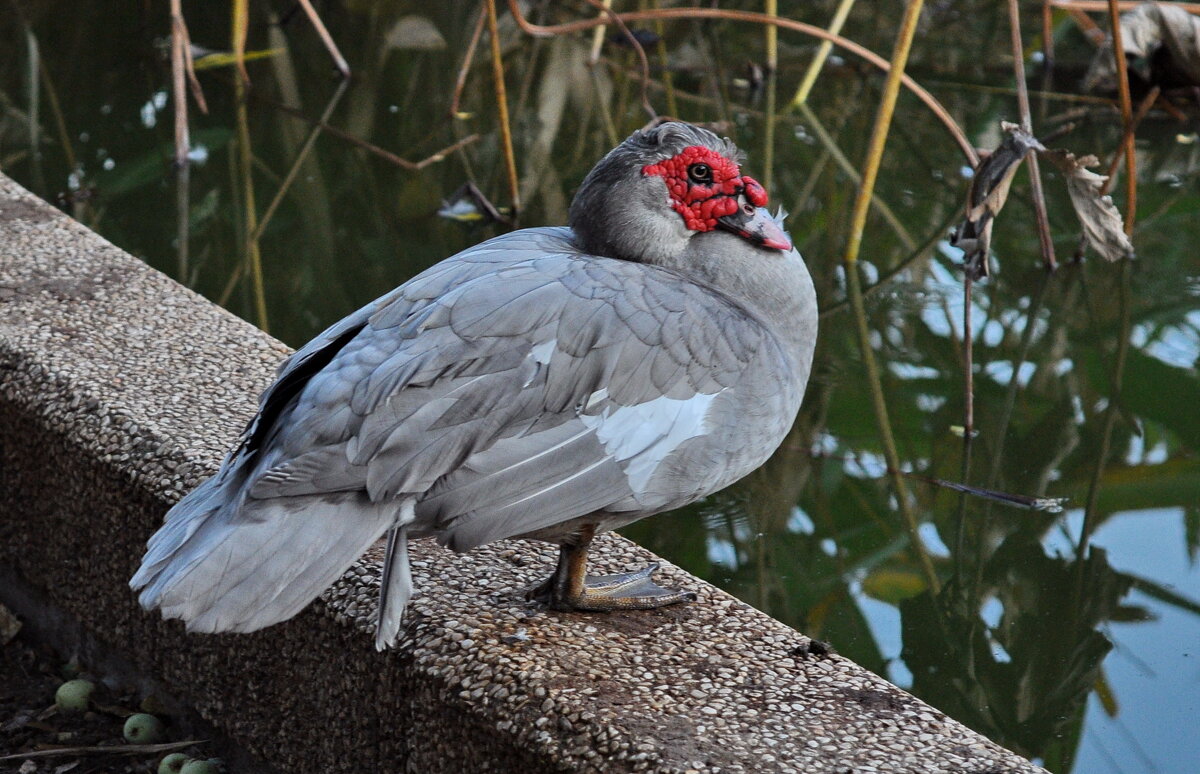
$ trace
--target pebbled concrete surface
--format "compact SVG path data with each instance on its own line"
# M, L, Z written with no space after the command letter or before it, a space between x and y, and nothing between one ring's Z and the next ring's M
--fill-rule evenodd
M97 648L118 654L166 685L267 768L301 772L542 772L944 772L990 774L1042 771L842 657L809 652L806 637L665 562L662 581L698 592L698 603L656 611L593 615L552 612L527 606L522 591L551 571L555 550L537 543L508 541L459 556L424 541L414 546L414 578L418 591L399 650L377 655L371 641L381 548L374 549L316 603L291 621L252 635L192 635L139 609L126 584L148 539L171 503L217 468L287 348L120 251L0 175L0 566L25 593L77 623ZM593 572L628 571L656 558L620 536L607 536L593 552Z

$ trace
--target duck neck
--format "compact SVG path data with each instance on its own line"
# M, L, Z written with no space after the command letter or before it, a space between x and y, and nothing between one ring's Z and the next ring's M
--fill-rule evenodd
M740 237L724 232L713 231L692 239L686 250L660 264L721 292L763 321L801 366L807 369L812 357L817 327L817 308L814 287L805 263L798 253L756 247Z

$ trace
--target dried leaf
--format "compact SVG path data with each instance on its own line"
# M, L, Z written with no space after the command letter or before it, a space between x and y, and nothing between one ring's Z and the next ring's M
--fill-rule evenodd
M14 638L21 628L22 624L18 618L7 608L0 604L0 646L6 645Z
M1078 159L1069 151L1056 149L1042 152L1039 155L1054 164L1065 176L1071 201L1083 227L1085 237L1089 245L1104 258L1110 261L1134 257L1133 245L1124 231L1121 215L1110 196L1100 194L1107 177L1090 171L1086 167L1097 164L1099 160L1090 155Z
M1158 85L1165 88L1200 85L1200 20L1179 6L1166 6L1155 3L1145 3L1120 16L1122 40L1130 70L1149 85ZM1089 90L1112 91L1117 88L1116 70L1110 36L1106 44L1097 50L1084 81L1084 87Z
M1040 142L1017 125L1005 122L1001 126L1008 135L998 148L984 159L977 169L968 193L965 219L955 231L950 243L964 250L963 267L968 276L975 280L988 275L988 259L994 218L1004 206L1012 180L1017 168L1031 150L1045 150Z

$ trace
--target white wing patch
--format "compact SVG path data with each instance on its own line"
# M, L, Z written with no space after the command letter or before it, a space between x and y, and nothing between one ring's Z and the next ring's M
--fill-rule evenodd
M582 406L582 411L588 411L596 405L608 399L609 392L606 387L593 392L592 392Z
M542 365L548 365L556 347L557 339L551 339L535 346L530 350L530 354L536 362Z
M552 357L556 349L557 339L550 339L550 340L540 343L532 347L526 359L532 359L536 365L530 372L522 387L528 387L533 381L541 369L549 364Z
M608 454L623 464L631 486L635 492L645 492L651 478L663 460L684 442L708 433L707 412L718 394L699 394L684 400L661 397L636 405L605 409L598 415L582 414L577 418L594 431Z

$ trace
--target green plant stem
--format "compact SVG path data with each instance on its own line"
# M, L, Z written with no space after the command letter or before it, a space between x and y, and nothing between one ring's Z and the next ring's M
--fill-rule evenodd
M774 151L776 128L777 82L776 69L770 68L767 72L765 83L765 113L763 129L763 136L762 183L766 191L770 192L773 188Z
M245 48L247 39L249 22L248 0L234 0L231 7L232 25L232 47L235 58L238 75L243 82L249 82L249 77L245 67Z
M607 28L606 24L602 23L593 29L593 35L588 62L590 66L595 66L599 60ZM606 11L611 8L612 0L600 0L602 7L599 15L601 19L607 17Z
M880 375L872 347L857 264L867 217L903 75L924 0L909 0L900 28L869 143L860 186L854 203L849 230L849 238L843 261L860 347L870 386L874 411L879 425L884 452L899 508L928 586L935 594L941 585L919 534L918 524L910 503L889 418Z
M944 238L947 231L953 223L961 219L961 213L953 210L938 226L933 229L925 240L891 268L881 272L875 283L863 289L864 298L872 295L887 287L891 280L923 258ZM819 308L819 316L822 320L840 311L850 305L849 297Z
M60 145L63 150L64 158L69 169L74 170L78 163L61 108L57 93L44 61L40 61L40 78L46 99L54 119Z
M487 8L481 8L470 40L457 76L449 113L452 118L460 118L460 102L465 85L487 17Z
M40 127L40 85L39 74L41 67L40 47L31 27L26 24L24 28L27 48L28 68L27 93L28 101L28 128L31 163L35 190L44 194L46 190L42 161Z

